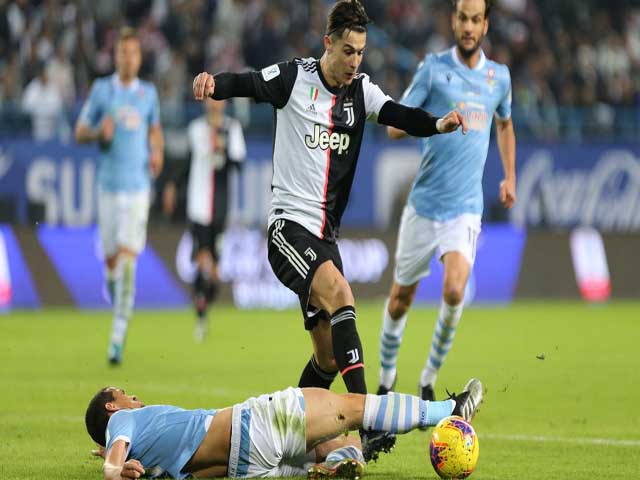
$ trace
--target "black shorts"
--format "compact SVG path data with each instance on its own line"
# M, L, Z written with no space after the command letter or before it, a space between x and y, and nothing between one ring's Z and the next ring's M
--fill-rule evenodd
M343 274L343 266L337 244L320 239L298 224L289 220L277 219L270 227L268 233L268 258L274 273L280 282L298 295L305 322L305 329L309 330L313 329L321 318L328 317L326 313L309 304L311 282L318 267L328 260L332 261L338 270Z
M190 230L193 241L193 247L192 254L194 259L198 251L205 249L209 251L216 262L219 260L219 255L217 249L218 238L223 231L221 227L215 224L207 225L203 225L195 222L190 224Z

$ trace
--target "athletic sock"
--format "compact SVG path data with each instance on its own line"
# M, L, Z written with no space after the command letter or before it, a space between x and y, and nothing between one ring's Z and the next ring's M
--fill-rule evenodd
M211 273L205 269L198 269L196 276L193 283L193 303L199 318L205 318L209 305L216 299L219 289L218 284L211 277Z
M312 355L303 371L299 381L298 387L302 388L309 387L315 387L329 389L338 372L327 372L320 368L316 360L314 355Z
M380 340L380 352L381 366L379 374L379 384L388 389L392 388L396 375L396 367L398 354L407 320L407 315L406 313L396 320L392 318L388 311L389 299L387 299L384 306L383 317L383 325Z
M330 452L327 456L325 461L340 461L346 459L354 459L359 461L364 464L366 463L361 450L355 446L347 446L345 447L338 448Z
M333 347L333 353L340 372L347 389L351 393L366 393L364 362L362 345L356 327L356 315L354 306L346 306L337 310L331 317L331 327Z
M114 273L115 286L114 290L113 311L114 315L111 342L117 345L122 345L126 337L128 322L132 314L135 295L135 277L136 263L135 259L127 255L120 255L117 261Z
M430 385L434 386L436 381L438 372L442 365L452 345L458 323L459 323L463 309L463 303L452 307L443 301L440 308L438 320L434 331L429 355L421 375L420 386Z
M115 274L113 270L106 267L105 270L105 277L107 289L109 296L109 300L113 305L115 294L115 287L116 283Z
M416 396L392 392L386 395L379 396L370 394L366 396L362 428L366 430L382 431L394 433L405 433L414 429L435 425L443 418L450 416L456 404L454 400L436 401L431 402L423 400Z
M207 293L209 281L208 279L209 275L203 270L199 268L197 271L193 284L193 299L194 307L199 318L203 319L206 315L208 306L208 302Z

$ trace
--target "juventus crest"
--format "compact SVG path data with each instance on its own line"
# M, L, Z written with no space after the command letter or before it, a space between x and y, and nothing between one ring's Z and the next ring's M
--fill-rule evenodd
M353 101L348 101L344 103L344 109L347 114L347 118L346 125L350 127L352 127L355 123L355 118L353 106Z

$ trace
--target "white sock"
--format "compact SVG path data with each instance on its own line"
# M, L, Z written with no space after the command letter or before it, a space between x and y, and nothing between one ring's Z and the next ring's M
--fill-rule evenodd
M451 414L456 404L454 400L436 401L425 401L416 396L392 392L386 395L379 396L370 394L366 395L362 426L364 430L382 431L394 433L405 433L415 429L435 425L443 418Z
M389 389L392 387L396 374L396 368L398 353L402 340L403 333L406 326L407 318L406 313L398 319L394 320L389 313L388 307L389 305L389 298L385 303L383 314L383 325L380 340L380 351L381 367L379 373L379 384Z
M136 263L134 258L126 255L120 255L117 261L114 271L114 277L115 285L113 303L113 310L114 314L111 339L113 343L121 345L126 337L129 319L132 313L135 295L135 271Z
M110 302L113 303L115 294L115 286L116 282L115 277L115 272L107 267L105 267L105 276L108 293L110 298L109 299Z
M352 446L341 447L334 450L329 453L326 458L326 461L338 461L343 460L348 458L357 460L364 464L366 463L362 453L360 449L355 446L351 445Z
M435 386L438 372L442 365L452 345L458 323L459 323L463 309L463 303L453 306L447 304L446 302L442 301L437 323L433 333L429 356L421 375L420 384L422 386L430 385Z
M114 317L121 317L126 319L130 318L132 314L135 296L135 287L136 259L126 255L121 255L117 261L115 272L115 282Z
M111 343L118 345L122 345L126 337L128 326L128 319L121 317L114 317L112 325Z

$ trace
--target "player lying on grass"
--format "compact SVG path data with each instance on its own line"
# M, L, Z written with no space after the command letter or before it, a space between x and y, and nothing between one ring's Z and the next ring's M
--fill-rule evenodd
M434 425L444 417L456 414L470 421L482 400L482 383L476 379L470 379L460 394L443 401L426 402L415 396L396 393L386 395L338 394L319 388L292 388L250 399L228 408L188 410L168 405L145 406L135 395L127 395L121 388L109 387L100 390L90 402L85 415L86 427L93 440L104 448L105 461L103 469L105 479L136 479L147 473L153 476L168 475L179 480L191 476L199 478L222 477L286 477L306 475L310 478L358 478L365 471L359 438L348 436L348 431L360 429L401 433Z

